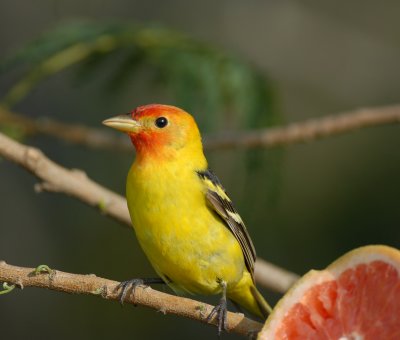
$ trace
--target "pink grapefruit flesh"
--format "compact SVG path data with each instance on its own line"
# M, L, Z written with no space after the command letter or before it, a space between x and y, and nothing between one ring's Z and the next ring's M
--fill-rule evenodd
M367 246L353 250L340 258L323 271L312 271L308 273L294 285L276 306L259 335L259 339L276 340L377 340L400 339L400 251L386 246Z

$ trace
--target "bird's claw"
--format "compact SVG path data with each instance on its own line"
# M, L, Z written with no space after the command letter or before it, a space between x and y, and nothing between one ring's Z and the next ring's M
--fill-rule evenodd
M226 331L227 310L227 303L226 299L222 298L219 304L214 307L211 312L208 316L207 318L207 322L210 322L214 315L217 315L218 327L218 335L220 336L222 331Z
M138 286L145 286L144 281L143 279L130 279L132 280L123 281L116 287L118 290L121 289L121 291L119 295L119 300L121 305L123 305L129 290L131 290L131 293L135 294L135 291Z

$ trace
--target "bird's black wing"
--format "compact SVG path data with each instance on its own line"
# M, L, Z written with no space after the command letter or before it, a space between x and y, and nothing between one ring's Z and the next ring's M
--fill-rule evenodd
M217 177L211 170L206 170L204 171L197 171L198 175L204 184L207 191L205 191L208 204L222 219L238 241L241 247L245 260L246 266L253 278L254 270L254 266L256 258L256 254L254 246L245 226L240 216L235 209L225 190Z

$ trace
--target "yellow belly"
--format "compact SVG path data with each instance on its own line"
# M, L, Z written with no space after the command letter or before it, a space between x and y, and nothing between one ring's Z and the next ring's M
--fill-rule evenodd
M127 199L132 221L139 243L156 271L163 278L172 282L171 287L178 292L187 292L197 294L216 294L222 291L218 281L222 280L228 283L228 289L236 285L242 277L244 269L244 258L239 244L234 236L219 218L207 207L203 190L199 180L197 184L196 173L184 173L171 169L171 173L166 174L167 169L163 169L163 176L159 176L157 169L150 170L137 169L134 164L129 173L127 183Z

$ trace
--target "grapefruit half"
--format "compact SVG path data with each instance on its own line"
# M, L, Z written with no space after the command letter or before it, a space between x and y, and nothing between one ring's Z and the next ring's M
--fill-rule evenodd
M258 339L273 340L377 340L400 340L400 251L390 247L378 245L372 245L359 248L349 252L337 260L323 271L312 270L301 278L285 295L275 307L259 335Z

